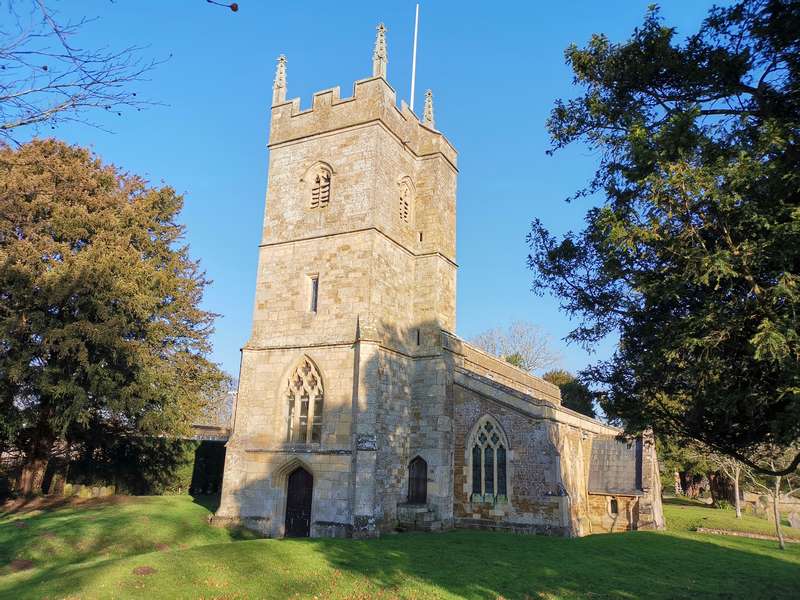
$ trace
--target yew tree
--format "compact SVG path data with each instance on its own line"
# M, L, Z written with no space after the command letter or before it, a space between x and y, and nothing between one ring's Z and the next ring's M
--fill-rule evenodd
M151 187L146 181L103 162L87 150L52 140L0 148L0 418L5 448L14 448L24 457L20 488L25 493L39 492L49 458L75 440L107 435L165 436L183 434L203 407L205 391L219 384L223 373L208 358L214 315L200 308L203 290L209 282L182 240L184 228L176 221L183 200L171 187Z
M565 407L583 414L592 418L596 417L594 406L594 395L588 386L571 373L562 369L554 369L546 372L542 375L543 379L559 387L561 394L561 404Z
M697 32L684 38L665 23L654 6L628 40L618 43L596 34L583 49L572 45L565 53L580 94L555 105L548 122L553 152L573 143L586 144L599 158L595 177L570 200L592 201L583 230L555 238L537 219L529 236L535 290L553 292L579 324L568 337L589 347L612 332L619 335L619 345L611 358L596 364L583 374L604 388L601 408L633 434L652 426L658 434L696 440L769 474L790 473L800 464L797 452L779 466L759 452L763 447L790 448L800 439L800 288L800 2L785 0L750 0L711 10Z

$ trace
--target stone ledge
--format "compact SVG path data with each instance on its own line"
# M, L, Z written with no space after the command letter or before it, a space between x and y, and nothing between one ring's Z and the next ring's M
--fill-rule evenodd
M244 451L250 453L263 453L286 454L309 454L332 455L348 455L352 454L352 450L348 449L326 449L304 448L287 448L283 449L252 447L248 448L245 448Z
M267 517L229 517L213 515L208 518L209 524L215 527L224 528L229 528L242 527L260 534L264 537L271 537L271 532L270 525L271 519Z
M716 529L710 528L699 527L694 530L699 533L701 533L728 536L741 537L752 539L775 541L779 541L779 537L771 535L737 531L731 530ZM783 536L786 543L800 543L800 539Z
M526 534L545 535L559 537L571 537L569 530L563 527L522 523L493 521L485 519L476 519L460 518L455 520L455 528L460 529L478 529L496 531L502 531L521 534Z

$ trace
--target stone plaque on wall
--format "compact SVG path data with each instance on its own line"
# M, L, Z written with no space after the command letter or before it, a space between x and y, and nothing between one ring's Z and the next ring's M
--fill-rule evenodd
M588 491L592 493L605 494L640 494L642 489L642 442L640 438L633 441L620 440L614 437L597 437L592 443Z

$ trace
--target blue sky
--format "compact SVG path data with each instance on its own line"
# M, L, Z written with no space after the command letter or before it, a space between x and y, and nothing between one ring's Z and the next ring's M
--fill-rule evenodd
M238 376L239 350L249 335L266 183L268 115L276 56L288 56L288 97L300 97L303 108L309 106L312 92L339 85L343 96L351 95L353 82L371 75L371 56L376 24L382 20L388 28L389 80L401 100L409 98L414 2L279 2L240 0L238 14L199 0L134 0L66 2L49 2L64 16L96 16L77 41L78 45L145 46L144 56L166 59L136 91L165 105L99 120L114 133L73 125L41 132L90 147L105 160L157 183L168 183L186 196L182 217L193 257L199 258L213 282L205 296L205 307L221 314L214 337L214 358L229 372ZM594 356L561 341L574 325L559 311L557 299L531 294L525 237L534 216L558 233L581 228L588 201L566 204L563 199L583 185L592 173L598 157L578 146L549 157L545 121L555 99L577 94L562 52L572 41L582 46L594 32L605 32L614 41L624 40L642 19L650 0L559 2L422 2L417 73L417 113L425 88L434 92L437 126L459 150L457 258L458 262L458 333L467 338L485 329L522 319L537 323L548 333L563 356L562 366L575 371L613 351L613 339L599 346ZM663 16L684 35L696 30L711 3L681 0L662 3Z

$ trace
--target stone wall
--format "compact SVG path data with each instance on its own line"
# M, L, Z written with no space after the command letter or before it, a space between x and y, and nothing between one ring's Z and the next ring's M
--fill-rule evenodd
M454 389L454 514L457 525L477 525L562 535L568 535L569 524L564 520L565 500L562 496L558 452L551 439L552 423L542 420L535 420L507 407L502 406L472 391L456 385ZM508 502L495 504L471 502L469 449L466 445L470 432L480 417L488 414L495 418L505 432L510 445L508 456Z
M628 529L664 528L660 494L660 480L652 436L645 436L642 453L642 491L636 496L615 495L619 508L617 516L609 514L610 496L590 494L588 488L592 445L595 438L620 435L621 431L550 402L537 400L499 382L499 377L487 377L485 371L488 362L484 362L484 369L477 373L462 367L453 367L454 407L454 510L457 525L577 536ZM466 445L473 427L483 415L490 415L499 423L508 439L508 501L476 502L471 493L470 453Z
M561 402L560 390L557 386L521 369L470 344L450 332L442 331L442 346L454 355L455 364L464 369L492 380L537 399L541 399L556 404Z

